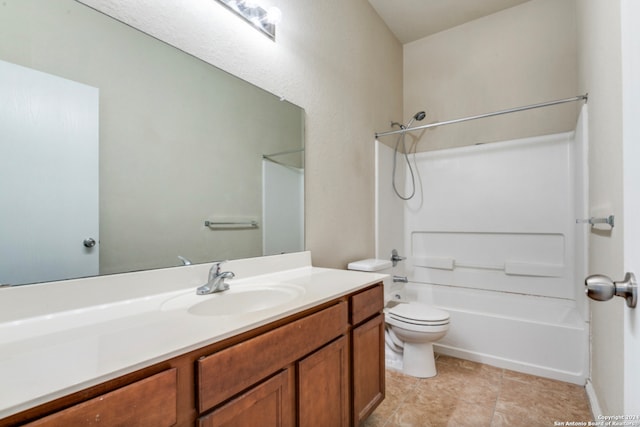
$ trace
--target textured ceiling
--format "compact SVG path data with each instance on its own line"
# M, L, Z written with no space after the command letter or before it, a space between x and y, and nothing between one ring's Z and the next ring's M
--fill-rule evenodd
M400 42L404 44L427 36L497 12L523 3L529 0L368 0L380 16L396 36Z

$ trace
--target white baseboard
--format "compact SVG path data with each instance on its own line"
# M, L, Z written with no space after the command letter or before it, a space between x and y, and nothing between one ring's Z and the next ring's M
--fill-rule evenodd
M598 420L598 416L602 415L602 411L600 407L596 392L590 379L587 380L585 387L586 392L589 400L591 412L594 420Z

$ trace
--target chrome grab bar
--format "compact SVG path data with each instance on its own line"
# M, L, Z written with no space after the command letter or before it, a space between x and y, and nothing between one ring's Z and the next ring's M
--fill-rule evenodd
M231 222L226 222L222 221L218 222L214 221L208 221L208 220L203 223L206 227L229 226L242 226L256 228L258 227L258 222L254 220L253 221L237 222L229 221Z

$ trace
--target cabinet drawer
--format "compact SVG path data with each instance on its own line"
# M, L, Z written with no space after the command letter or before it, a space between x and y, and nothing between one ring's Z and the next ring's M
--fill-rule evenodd
M355 325L382 311L384 303L383 287L381 283L373 287L368 289L351 297L351 324Z
M198 410L204 412L279 370L346 332L348 328L348 320L347 303L341 302L333 306L213 354L197 361L198 397Z
M28 424L26 426L91 426L95 425L108 426L132 426L167 427L177 424L177 400L176 369L171 369L160 373L53 414Z

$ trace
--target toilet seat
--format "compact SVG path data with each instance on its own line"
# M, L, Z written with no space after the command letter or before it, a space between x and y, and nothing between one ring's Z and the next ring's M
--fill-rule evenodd
M394 307L387 310L387 320L394 320L398 322L420 326L440 326L449 324L449 314L445 311L426 304L412 302L410 303L401 303ZM393 323L397 322L389 322Z

